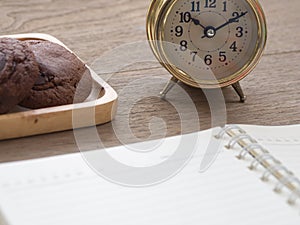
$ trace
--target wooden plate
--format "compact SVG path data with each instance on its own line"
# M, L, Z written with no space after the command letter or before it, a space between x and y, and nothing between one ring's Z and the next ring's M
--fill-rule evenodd
M117 104L117 93L91 69L87 66L93 78L93 88L89 96L85 102L77 104L33 110L18 107L8 114L0 115L0 140L10 139L42 134L57 132L103 124L111 121L115 115ZM45 34L34 34L23 34L0 36L0 38L7 37L16 38L20 40L47 40L61 45L71 52L73 52L57 39L52 36Z

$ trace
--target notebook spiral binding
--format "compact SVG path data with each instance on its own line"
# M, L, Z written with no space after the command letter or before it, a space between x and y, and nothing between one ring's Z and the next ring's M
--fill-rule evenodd
M237 158L241 160L250 155L253 159L249 167L250 170L254 170L260 166L261 166L266 170L262 175L261 180L267 182L272 175L278 182L274 188L274 192L281 193L285 187L291 193L288 199L288 203L292 205L296 204L297 200L300 200L300 180L290 171L278 160L270 154L268 150L261 145L253 138L237 125L230 125L223 128L216 136L217 139L220 139L227 135L232 138L225 147L229 149L233 148L237 145L242 148Z

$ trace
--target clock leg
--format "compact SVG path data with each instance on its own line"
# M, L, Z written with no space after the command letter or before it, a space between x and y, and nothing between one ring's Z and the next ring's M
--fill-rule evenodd
M232 85L235 91L236 91L240 98L240 102L244 103L245 102L247 97L246 96L243 92L242 88L239 82L236 83Z
M177 78L173 77L172 77L169 82L168 82L166 86L160 94L161 99L165 99L168 92L177 84L179 80Z

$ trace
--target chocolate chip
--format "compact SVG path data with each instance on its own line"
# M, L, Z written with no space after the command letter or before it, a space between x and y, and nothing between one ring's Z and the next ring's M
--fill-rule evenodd
M41 74L40 75L37 79L35 83L35 85L42 85L46 84L47 80L46 82L46 78L45 75Z

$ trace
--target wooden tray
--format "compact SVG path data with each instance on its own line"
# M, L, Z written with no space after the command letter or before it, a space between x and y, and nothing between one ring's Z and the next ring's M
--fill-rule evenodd
M92 92L85 102L77 104L33 110L17 107L12 113L0 115L0 140L10 139L42 134L57 132L103 124L111 121L115 115L117 104L117 93L91 69L87 66L90 71L94 81ZM70 51L62 42L52 36L45 34L38 34L35 33L31 34L23 34L0 36L0 38L7 37L16 38L20 40L47 40L61 45Z

